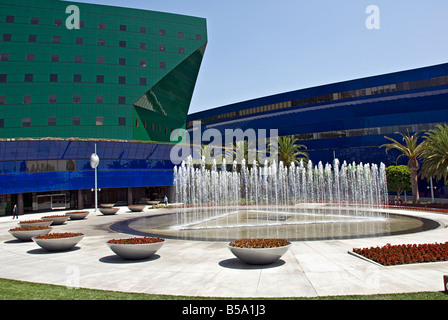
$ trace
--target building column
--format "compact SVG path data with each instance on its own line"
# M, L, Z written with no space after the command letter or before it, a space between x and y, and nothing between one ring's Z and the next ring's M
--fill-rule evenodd
M84 202L83 193L81 189L78 189L77 196L78 201L77 202L77 209L80 210L84 209Z
M24 213L24 206L23 197L23 193L19 193L18 195L17 193L17 201L18 215L23 215Z
M133 197L132 188L128 187L127 190L127 197L128 205L132 205L133 203Z

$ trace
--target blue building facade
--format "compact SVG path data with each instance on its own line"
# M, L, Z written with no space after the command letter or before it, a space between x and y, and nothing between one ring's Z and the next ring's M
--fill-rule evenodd
M117 141L57 140L38 140L30 139L17 141L0 141L0 214L10 214L13 203L20 203L24 212L62 208L80 209L93 206L94 171L91 167L89 162L90 156L95 150L95 144L100 161L97 168L99 195L100 203L116 203L125 205L153 200L162 200L164 196L169 194L173 179L173 165L170 159L170 152L173 145L152 143Z
M306 146L312 162L330 162L335 158L352 162L396 164L397 153L391 151L387 154L378 146L389 142L384 136L400 138L395 132L415 132L434 128L437 124L448 122L448 63L422 68L348 81L284 93L242 102L191 114L187 117L187 130L192 131L193 121L201 121L201 129L204 131L211 128L219 130L225 136L225 129L268 129L278 129L279 136L293 136Z

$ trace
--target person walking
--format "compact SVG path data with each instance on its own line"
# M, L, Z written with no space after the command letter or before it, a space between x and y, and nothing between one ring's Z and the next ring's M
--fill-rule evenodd
M165 194L164 201L166 207L168 203L168 198Z
M13 208L13 219L16 218L18 219L18 208L16 204L15 204Z

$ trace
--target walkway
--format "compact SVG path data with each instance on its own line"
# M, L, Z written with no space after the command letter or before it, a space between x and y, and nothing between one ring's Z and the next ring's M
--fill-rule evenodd
M67 221L64 225L54 226L52 232L84 232L85 236L78 246L67 252L48 253L33 242L19 242L7 231L17 226L18 221L9 216L0 217L0 277L33 282L108 290L157 294L222 297L315 297L333 295L395 293L443 290L443 275L448 274L448 262L381 267L347 253L354 248L381 246L387 244L431 243L448 241L448 215L398 210L393 211L435 219L442 223L443 227L430 231L414 234L375 238L345 240L294 242L287 254L275 264L261 267L246 265L234 257L223 242L167 240L164 246L151 258L141 261L126 261L115 255L105 244L106 240L129 236L109 231L108 226L115 222L140 216L164 213L168 209L147 210L143 213L131 213L126 207L122 207L117 215L105 216L92 210L85 220ZM30 220L39 218L50 213L20 215L19 220ZM53 212L50 214L62 214L62 212Z

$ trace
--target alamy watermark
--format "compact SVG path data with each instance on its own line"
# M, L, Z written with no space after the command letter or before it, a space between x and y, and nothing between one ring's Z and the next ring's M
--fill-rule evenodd
M370 30L375 29L380 29L380 10L378 6L374 5L370 5L366 8L365 13L370 15L366 18L365 24L366 28Z
M70 30L75 29L80 29L80 11L78 6L74 5L69 5L66 9L66 13L71 15L67 17L65 25L66 25L66 28Z
M193 159L193 162L200 163L203 156L207 164L211 164L215 163L218 165L222 164L224 159L227 164L237 163L241 164L243 160L248 164L252 164L255 160L262 165L267 161L271 163L278 160L278 129L269 129L269 135L267 135L268 130L264 129L257 130L250 128L243 131L242 129L225 129L224 136L219 130L211 128L202 131L202 125L201 121L194 121L191 135L186 129L177 129L172 132L170 138L171 142L178 142L172 149L170 155L170 159L175 165L179 164L189 156Z

